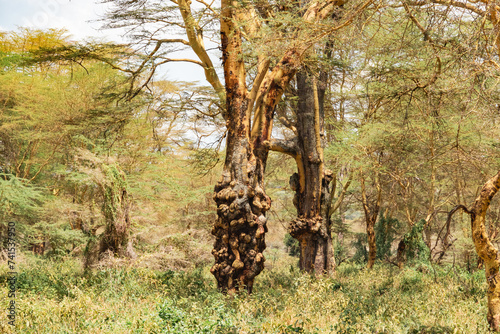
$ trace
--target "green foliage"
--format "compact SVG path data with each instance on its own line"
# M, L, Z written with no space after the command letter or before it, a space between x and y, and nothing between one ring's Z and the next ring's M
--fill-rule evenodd
M395 239L395 236L398 230L401 226L400 222L397 219L389 217L385 217L382 213L374 227L375 231L376 243L377 254L377 258L382 260L390 257L392 244Z
M234 326L233 321L235 314L235 310L227 307L226 303L215 295L210 295L207 300L209 307L206 312L200 313L194 313L187 309L177 306L176 302L172 300L166 300L159 308L159 316L163 321L163 333L171 333L202 334L221 333L219 334L239 333L239 328Z
M334 251L335 263L338 265L346 260L348 256L348 249L343 242L339 242L338 238L336 236L334 239Z
M300 255L300 245L298 240L294 238L288 233L285 235L284 242L285 246L287 247L287 251L289 255L294 256L296 257Z
M71 229L70 225L64 219L57 222L51 222L41 221L36 223L30 227L30 233L32 236L36 236L35 242L45 241L50 246L49 250L45 255L56 258L63 258L76 247L81 246L87 243L89 236L84 234L84 232L80 229Z
M23 215L35 215L40 209L40 204L43 199L43 189L40 188L26 182L27 180L17 177L11 174L0 173L0 207L3 207L0 211L0 219L3 220L12 217Z
M26 61L26 55L21 54L13 52L8 52L0 51L0 69L3 71L8 71L13 69L19 66Z
M221 160L220 153L216 149L208 148L202 148L193 151L190 158L194 171L199 174L205 174L216 166Z
M118 166L114 165L107 165L103 164L102 168L105 175L105 181L103 185L104 191L103 211L105 218L106 216L107 223L114 223L117 218L117 213L118 207L124 205L122 195L127 193L127 189L128 187L126 177L124 172L120 170Z
M84 274L79 261L70 257L49 260L28 256L19 266L17 303L23 306L18 309L18 332L43 334L96 332L103 333L263 333L277 334L288 333L421 333L446 333L448 327L460 333L486 332L488 327L485 315L487 311L485 304L480 302L485 294L484 272L470 273L454 266L436 267L436 273L419 271L409 267L401 271L392 266L377 265L370 271L364 269L364 265L343 262L339 267L335 278L314 278L295 269L284 258L272 269L264 271L257 279L254 293L250 296L245 293L228 296L222 295L216 288L208 267L186 271L167 270L162 272L139 268L108 268ZM9 275L6 265L0 263L0 284L4 286ZM1 289L0 296L6 298L6 289ZM1 313L0 323L4 323L5 313Z
M406 246L405 252L408 260L410 261L425 262L429 262L430 251L423 239L422 232L424 228L425 224L425 220L422 219L413 225L410 231L405 234L403 238Z
M365 233L357 233L355 237L355 241L352 244L355 250L355 253L352 259L355 263L366 263L368 260L368 252L366 248L367 242L367 237Z

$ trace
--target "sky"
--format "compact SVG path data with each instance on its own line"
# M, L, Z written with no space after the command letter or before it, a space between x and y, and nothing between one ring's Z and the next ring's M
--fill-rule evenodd
M96 0L0 0L0 30L14 30L19 26L44 29L51 28L65 28L69 30L74 39L79 40L90 37L102 38L106 40L116 40L121 38L118 33L108 30L100 30L100 22L91 22L97 20L104 15L108 5L95 3Z
M0 0L0 31L10 31L15 30L19 27L30 27L39 29L58 28L66 28L69 32L73 40L82 41L86 39L92 38L110 42L127 42L126 38L122 36L120 31L107 29L101 29L102 23L97 21L104 16L109 4L102 4L100 0ZM174 63L162 70L161 75L164 79L182 81L198 81L202 84L208 84L204 79L203 71L201 67L193 66L193 64ZM184 54L183 57L190 57L190 54Z

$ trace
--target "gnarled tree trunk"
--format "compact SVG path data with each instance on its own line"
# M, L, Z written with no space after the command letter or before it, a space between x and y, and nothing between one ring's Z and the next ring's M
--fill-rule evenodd
M317 78L303 70L297 73L297 86L298 98L296 132L297 136L294 156L297 166L298 172L293 175L290 180L291 189L295 191L294 204L297 210L297 218L289 224L289 233L300 242L300 258L299 265L301 269L310 272L314 272L318 275L331 273L334 269L335 263L331 233L330 208L330 193L329 186L332 179L331 171L325 173L321 133L323 129L323 121L324 117L322 109L325 84L318 87ZM324 75L320 75L320 79L325 80Z
M488 286L487 296L488 302L488 312L487 319L492 330L496 331L500 331L500 278L499 271L500 261L498 251L493 245L486 231L485 222L486 213L492 199L500 188L500 170L496 175L485 183L470 212L471 220L472 238L478 255L484 262L486 278Z
M283 91L296 71L301 53L294 49L288 50L271 72L267 71L268 62L263 62L262 78L257 78L251 92L247 91L244 59L241 55L242 51L242 38L240 28L236 23L237 16L241 9L235 1L223 0L221 4L221 42L226 94L226 107L225 114L227 129L226 157L222 178L215 187L214 199L217 204L217 220L211 233L216 237L213 252L215 263L211 269L212 274L216 277L218 288L222 291L231 293L244 288L251 292L255 277L264 269L265 234L267 230L265 213L270 209L271 201L265 192L263 176L267 160L274 113L275 108ZM250 121L251 112L255 110L253 128Z

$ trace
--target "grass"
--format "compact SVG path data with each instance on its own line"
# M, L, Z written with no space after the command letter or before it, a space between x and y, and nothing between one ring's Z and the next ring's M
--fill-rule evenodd
M56 261L28 257L19 265L16 332L7 323L6 312L0 313L0 333L71 333L271 333L487 333L484 273L480 271L471 274L457 268L431 268L423 265L402 269L379 264L371 271L364 269L363 265L344 263L338 268L335 277L318 279L299 272L295 265L296 259L284 256L274 263L272 270L266 270L257 278L254 293L250 296L244 293L233 296L223 296L217 291L208 267L185 271L173 271L159 272L147 269L129 268L106 269L87 274L83 273L80 262L71 257ZM8 302L6 285L7 267L0 264L0 299L6 308Z

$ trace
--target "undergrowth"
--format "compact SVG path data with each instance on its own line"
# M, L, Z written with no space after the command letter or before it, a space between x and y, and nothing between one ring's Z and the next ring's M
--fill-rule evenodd
M157 272L152 270L129 268L100 270L85 274L81 268L81 263L71 258L55 261L28 258L19 268L17 302L18 310L16 332L8 326L5 312L0 313L0 332L5 333L170 333L412 333L487 333L484 273L480 271L471 274L457 267L411 268L400 269L380 264L370 271L356 263L341 263L334 277L317 279L301 272L296 267L296 259L287 257L257 277L253 295L242 293L231 296L223 296L216 290L214 280L207 267L184 272L180 271ZM0 301L8 301L6 286L7 268L0 264Z

